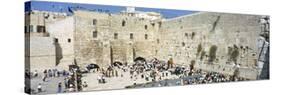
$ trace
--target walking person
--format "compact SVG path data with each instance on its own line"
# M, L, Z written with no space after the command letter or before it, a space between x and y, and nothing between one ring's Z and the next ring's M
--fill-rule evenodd
M45 74L43 75L47 77L47 70L46 69L42 72Z
M58 93L61 93L62 91L62 83L60 81L58 84Z
M101 83L101 76L99 75L97 76L98 82L99 83Z
M83 91L84 91L88 90L86 89L88 86L87 82L85 80L82 85L83 87Z
M88 85L86 81L84 81L82 85L83 89L81 90L86 91L87 91L87 89Z
M38 93L42 92L42 86L40 82L37 87Z
M52 76L55 77L56 77L56 72L57 70L56 69L52 69Z
M104 75L101 76L102 83L106 83Z
M35 77L39 76L38 75L37 69L36 71L35 69L34 76Z
M69 88L68 87L68 78L65 78L64 81L65 89Z
M52 70L50 68L48 71L49 77L52 77Z
M60 77L61 72L59 71L57 71L57 77Z
M47 74L44 74L43 78L42 79L43 82L46 82Z

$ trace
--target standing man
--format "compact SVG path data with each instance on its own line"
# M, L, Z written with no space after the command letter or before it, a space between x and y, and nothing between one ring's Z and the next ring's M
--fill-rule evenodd
M65 89L67 89L69 87L68 82L68 78L66 78L64 79Z

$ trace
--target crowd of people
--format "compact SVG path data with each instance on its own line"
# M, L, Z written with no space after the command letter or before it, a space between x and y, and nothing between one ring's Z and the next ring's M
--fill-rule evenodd
M181 66L174 63L172 58L167 61L162 61L155 58L153 60L147 61L143 59L138 60L134 60L134 63L129 65L125 63L123 64L117 64L111 65L106 68L102 67L93 70L93 72L97 74L97 80L99 84L104 84L108 83L107 79L115 77L124 77L124 74L129 74L130 80L134 83L131 85L135 85L139 84L137 80L142 80L148 83L153 83L161 81L171 80L176 79L180 79L180 81L177 81L176 84L181 85L196 84L213 83L224 82L237 81L246 80L235 76L231 76L222 74L215 72L208 72L200 70L196 70L193 65L187 66ZM82 80L82 74L80 70L76 71L68 70L47 69L40 73L36 70L33 72L26 70L25 76L28 78L36 78L42 76L42 82L48 82L47 79L48 78L64 77L62 81L58 82L57 87L57 93L65 92L69 92L80 91L85 90L88 86L87 82ZM37 92L39 93L43 91L43 86L40 82L37 87ZM90 69L88 69L87 73L91 73ZM164 86L166 86L170 83L165 83ZM189 76L197 76L191 78Z
M86 81L85 80L82 84L81 76L82 77L81 73L77 71L75 72L72 70L68 71L68 70L48 69L46 69L41 72L41 73L36 70L32 71L34 72L27 70L25 72L25 76L27 83L29 80L29 83L31 79L39 78L42 77L42 82L39 82L36 89L34 88L26 87L26 92L33 93L40 93L46 91L47 88L44 89L43 87L44 85L42 84L50 84L53 83L48 81L51 80L55 78L61 78L65 80L63 80L58 82L57 87L57 93L66 92L73 92L77 90L81 91L82 89L88 87L88 85Z
M132 79L136 80L138 75L141 75L141 78L143 78L149 82L153 84L153 83L157 83L160 85L167 86L169 85L169 83L159 84L159 81L174 80L175 80L176 83L173 84L177 85L181 85L198 84L215 83L226 82L239 81L243 81L247 80L247 79L239 77L234 74L235 75L228 75L216 72L206 71L204 71L200 69L195 69L193 65L187 66L183 66L175 65L172 60L173 59L168 60L166 63L159 65L160 61L154 58L152 62L151 60L152 66L153 64L152 68L148 68L151 69L149 71L147 67L143 70L143 68L141 67L130 67L130 71L131 79ZM132 86L136 85L136 83L135 82ZM138 70L138 68L141 68L141 70ZM143 66L141 65L135 65L138 66ZM159 86L158 85L154 85L157 86Z
M154 81L148 83L136 85L136 84L128 86L127 86L128 88L137 87L147 87L153 86L151 87L160 86L164 86L181 85L185 85L200 84L217 83L226 82L243 81L247 80L247 79L235 76L236 75L227 75L215 72L210 72L200 70L202 69L197 70L194 69L190 70L186 70L182 73L177 75L175 73L176 77L177 78L171 78L162 80ZM163 75L161 76L165 76L164 73L162 73ZM172 72L171 74L173 74Z
M43 73L38 72L38 70L30 71L28 70L29 69L25 70L25 78L31 79L34 78L42 77L42 80L45 81L46 81L46 78L57 77L65 77L69 75L69 71L64 70L52 69L46 69L41 72Z
M195 70L197 71L193 73L196 75L200 75L197 77L196 77L186 80L184 80L184 85L191 84L199 84L214 83L226 82L239 81L243 81L247 79L231 75L227 75L215 72L205 72L199 69L200 70Z
M127 64L113 65L109 66L105 69L106 68L100 68L102 69L98 72L100 73L97 78L99 84L100 83L104 83L108 82L106 80L107 78L116 77L123 77L125 73L129 73L131 81L135 81L139 79L143 79L148 82L153 81L158 81L169 77L169 75L172 75L174 66L172 59L167 62L161 61L155 58L150 61L148 61L148 62L142 59L140 60L135 60L134 64L128 65ZM135 82L134 84L136 84Z

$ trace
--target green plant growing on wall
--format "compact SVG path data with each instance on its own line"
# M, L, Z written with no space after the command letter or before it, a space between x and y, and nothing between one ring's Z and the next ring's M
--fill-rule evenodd
M217 45L216 47L216 45L212 45L210 48L209 53L209 62L213 62L216 58Z
M203 51L201 53L200 60L203 60L204 57L206 53L207 52Z
M201 43L200 43L197 48L197 57L199 55L202 50L202 46Z
M193 39L195 35L195 32L192 32L191 39Z

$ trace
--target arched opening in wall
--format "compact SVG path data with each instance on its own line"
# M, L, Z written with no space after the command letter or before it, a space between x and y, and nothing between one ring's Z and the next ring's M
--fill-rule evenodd
M124 27L126 24L125 20L122 21L122 26Z
M87 65L86 68L89 72L93 70L94 71L99 71L100 67L99 65L94 63L91 63Z
M137 63L146 63L146 59L142 57L138 57L134 59L134 62Z

